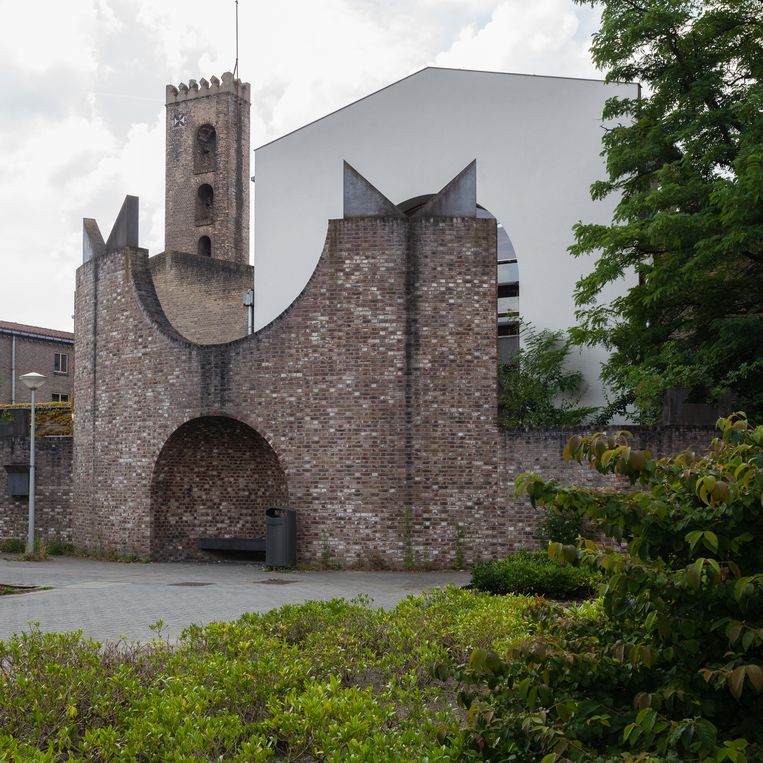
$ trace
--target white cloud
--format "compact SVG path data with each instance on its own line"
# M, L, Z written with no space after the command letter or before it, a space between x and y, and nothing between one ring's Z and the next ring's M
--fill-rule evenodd
M457 39L449 49L437 55L434 62L438 65L547 75L592 77L597 74L587 54L588 40L576 37L581 25L573 6L566 0L535 0L531 4L521 0L506 0L495 7L488 23L479 29L471 23L461 29Z
M47 0L42 2L20 4L14 0L0 0L0 17L3 21L2 50L6 57L23 71L33 74L45 72L59 65L79 71L93 71L97 65L96 51L93 39L97 13L95 3L84 0L73 3Z
M163 247L164 85L232 70L234 58L234 0L74 0L38 0L34 3L0 0L0 13L6 33L0 41L0 65L4 73L4 107L0 115L0 139L5 151L0 169L0 200L5 230L0 287L0 319L70 329L74 272L81 259L81 217L95 217L106 236L127 192L141 197L141 240L154 253ZM253 83L252 146L259 145L428 65L491 69L574 76L595 76L586 48L596 14L565 0L293 0L287 4L240 0L240 76Z

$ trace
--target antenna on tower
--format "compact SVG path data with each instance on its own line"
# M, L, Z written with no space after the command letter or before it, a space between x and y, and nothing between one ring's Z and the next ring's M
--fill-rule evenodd
M238 0L235 0L235 41L236 53L235 64L233 69L233 73L234 77L238 76L239 47L239 37L238 14Z

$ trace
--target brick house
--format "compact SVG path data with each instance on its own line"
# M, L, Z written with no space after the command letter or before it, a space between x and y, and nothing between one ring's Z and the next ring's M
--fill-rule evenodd
M19 379L21 375L33 371L47 376L47 382L37 393L38 402L72 401L74 370L74 333L4 321L0 321L0 405L31 402L31 393Z

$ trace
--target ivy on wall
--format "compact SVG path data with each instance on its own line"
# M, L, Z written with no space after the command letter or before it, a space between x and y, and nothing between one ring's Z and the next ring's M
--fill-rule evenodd
M71 436L73 431L73 411L71 402L47 402L35 405L36 432L38 436ZM31 406L27 403L3 405L0 409L0 420L10 418L12 410L29 410Z

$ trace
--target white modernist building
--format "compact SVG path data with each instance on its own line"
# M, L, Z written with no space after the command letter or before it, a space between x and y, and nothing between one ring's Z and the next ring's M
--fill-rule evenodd
M575 282L592 267L591 259L575 259L566 251L573 240L572 226L579 221L607 223L611 220L615 199L593 203L588 192L591 183L606 176L601 151L603 105L610 96L637 97L636 84L606 84L601 81L434 68L427 68L255 150L255 329L269 323L295 299L311 276L322 251L328 219L343 217L343 164L345 160L395 204L413 206L437 191L476 158L478 206L499 221L497 320L499 353L504 355L516 345L514 312L537 328L566 329L575 324L573 293ZM604 400L598 376L604 352L589 348L573 361L584 373L588 387L583 404L598 405ZM635 275L629 275L605 296L609 299L634 284Z

